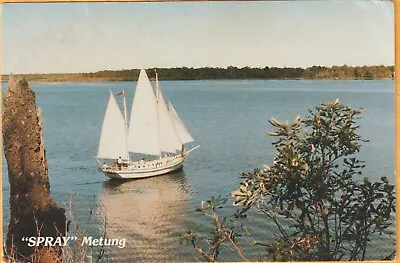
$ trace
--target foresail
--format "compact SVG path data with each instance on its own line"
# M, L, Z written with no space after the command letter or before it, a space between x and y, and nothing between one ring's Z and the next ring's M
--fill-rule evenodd
M101 133L99 147L98 151L97 158L106 159L116 159L120 157L124 159L128 159L128 153L126 139L125 120L117 103L114 97L110 90L110 96L106 111L102 128Z
M163 152L167 152L174 153L178 150L181 150L182 142L176 129L171 115L170 115L161 91L162 90L158 89L158 101L157 106L160 129L160 147Z
M173 121L176 130L183 144L186 143L193 142L193 139L191 135L183 123L181 119L178 114L170 102L169 104L169 112Z
M159 155L160 153L158 128L157 115L157 104L155 95L153 89L145 71L142 69L140 73L136 88L131 111L128 136L128 150L131 152L155 155Z

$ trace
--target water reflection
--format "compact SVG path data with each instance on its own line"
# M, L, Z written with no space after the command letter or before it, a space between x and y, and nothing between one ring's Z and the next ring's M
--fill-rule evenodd
M104 214L107 219L107 236L110 238L126 238L126 247L122 249L114 248L109 251L110 260L114 261L116 260L143 261L147 262L152 261L162 262L167 260L170 261L177 258L176 252L179 245L179 237L181 233L177 230L184 219L188 197L188 187L184 171L180 171L175 173L151 178L129 181L108 181L104 183L104 187L101 197L102 202L104 206Z

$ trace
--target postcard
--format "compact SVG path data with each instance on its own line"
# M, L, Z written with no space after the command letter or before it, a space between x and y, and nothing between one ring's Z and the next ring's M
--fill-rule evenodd
M205 262L340 261L392 260L395 256L395 162L394 3L390 1L216 1L212 2L7 3L2 5L2 131L3 145L2 168L2 207L3 259L11 262Z

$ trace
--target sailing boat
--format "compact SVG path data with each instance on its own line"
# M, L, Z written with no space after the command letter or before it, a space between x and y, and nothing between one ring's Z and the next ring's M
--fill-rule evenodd
M129 123L128 122L125 94L122 92L123 97L124 115L122 113L114 96L110 89L110 96L105 115L100 138L98 154L96 158L99 160L114 160L112 164L104 162L100 169L106 176L116 179L128 179L143 178L165 174L169 173L182 168L185 159L190 152L199 147L199 145L188 151L185 151L184 144L192 142L193 138L186 128L178 114L170 102L167 105L158 84L158 76L156 72L156 87L155 92L144 69L143 68L140 72L132 105ZM131 153L153 157L145 159L144 158L131 160Z

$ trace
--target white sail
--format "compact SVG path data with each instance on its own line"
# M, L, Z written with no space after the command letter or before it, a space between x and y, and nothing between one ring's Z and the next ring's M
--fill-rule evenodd
M164 99L161 91L157 86L156 96L158 100L157 109L159 122L160 142L160 147L163 152L167 152L174 153L178 150L181 150L182 142L176 129Z
M160 155L161 151L159 145L159 140L157 116L157 104L155 95L153 89L145 71L142 69L140 73L136 88L131 111L128 135L128 150L131 152L153 155Z
M114 97L110 90L110 96L106 111L102 128L101 133L98 153L96 158L105 159L116 159L120 157L124 159L128 159L128 152L126 140L126 133L125 120L117 103Z
M169 112L173 121L176 130L183 144L191 142L193 142L193 138L183 123L181 119L178 114L170 102L169 105Z

